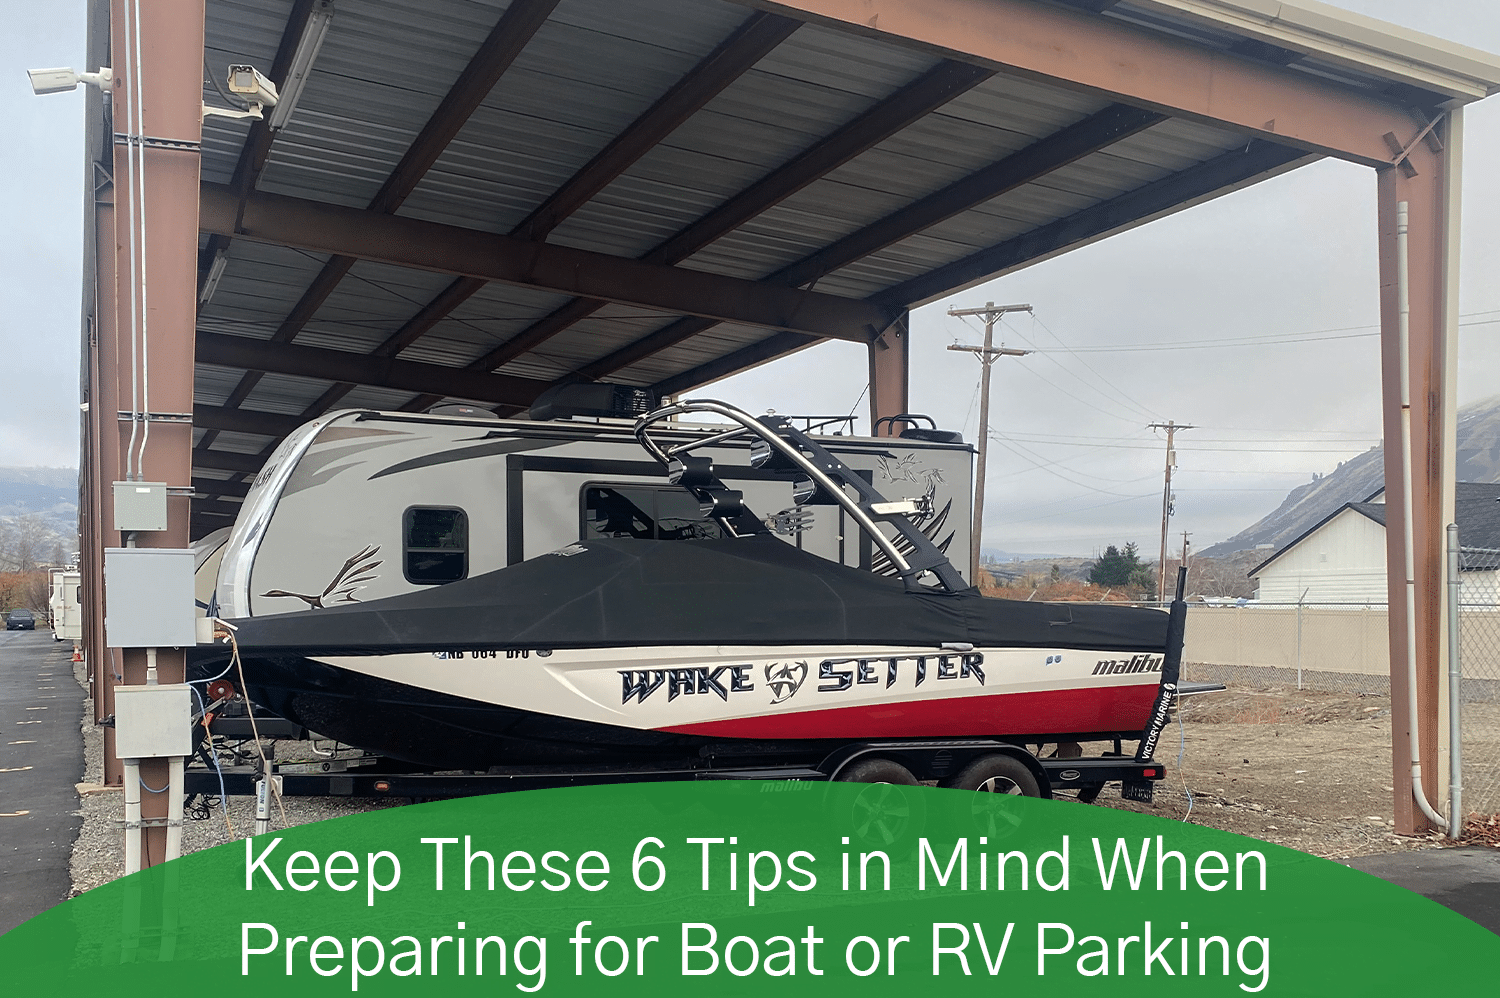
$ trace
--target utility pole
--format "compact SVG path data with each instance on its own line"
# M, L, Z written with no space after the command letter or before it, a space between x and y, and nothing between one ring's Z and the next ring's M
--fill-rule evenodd
M1161 542L1158 569L1158 603L1165 602L1165 564L1169 521L1172 511L1171 481L1173 469L1176 463L1173 442L1175 431L1195 428L1190 424L1178 424L1170 420L1164 423L1158 422L1148 424L1148 428L1167 430L1161 533Z
M1032 311L1031 304L1019 304L995 306L993 302L987 302L984 308L957 309L949 308L948 315L957 317L983 316L985 323L985 338L982 346L952 344L947 350L973 353L982 364L981 399L974 506L971 530L971 584L978 585L985 490L991 367L1000 356L1023 356L1033 351L993 346L993 328L999 318L1009 312Z

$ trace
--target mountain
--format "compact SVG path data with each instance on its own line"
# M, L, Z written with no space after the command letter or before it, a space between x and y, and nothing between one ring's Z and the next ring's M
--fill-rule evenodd
M0 467L0 516L14 516L29 513L47 513L60 507L71 507L71 512L60 510L65 516L76 517L78 469L64 468L12 468Z
M64 562L77 547L78 514L77 497L77 470L69 468L0 468L0 572L47 562Z
M1347 502L1362 501L1385 484L1383 446L1378 446L1340 465L1335 470L1291 491L1276 510L1237 535L1197 552L1202 556L1218 557L1268 544L1279 550ZM1457 423L1457 481L1500 483L1500 394L1459 408Z

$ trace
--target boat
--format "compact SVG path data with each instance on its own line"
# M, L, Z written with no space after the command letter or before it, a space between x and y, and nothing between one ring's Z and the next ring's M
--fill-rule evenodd
M328 737L411 765L481 771L515 767L606 763L628 768L814 765L850 744L1057 744L1144 736L1180 654L1180 633L1163 610L1104 604L1052 604L988 598L971 586L918 525L926 513L921 498L891 501L783 415L752 416L723 402L689 399L660 407L636 420L634 435L674 484L695 496L705 522L718 528L685 540L592 537L510 566L421 591L305 612L228 620L235 644L201 645L190 654L193 676L240 675L252 702ZM751 464L790 485L796 507L763 519L697 450L748 436ZM875 572L836 563L796 547L795 523L822 507L869 535ZM723 419L725 431L673 444L663 428L686 415Z

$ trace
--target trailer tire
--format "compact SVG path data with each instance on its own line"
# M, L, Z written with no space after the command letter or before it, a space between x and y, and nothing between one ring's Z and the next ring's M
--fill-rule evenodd
M919 782L909 769L893 760L879 757L867 757L853 761L836 775L835 781L870 784L850 797L840 794L836 799L840 802L835 817L848 825L852 837L860 847L888 851L894 858L914 850L917 839L925 830L926 802L920 790L906 789L917 787Z
M909 769L892 760L879 757L867 757L855 760L838 773L836 780L846 782L915 786L919 782Z
M1035 797L1041 797L1040 786L1034 774L1023 762L1013 756L1002 754L993 754L980 757L968 765L955 776L943 781L940 785L949 788L969 791Z

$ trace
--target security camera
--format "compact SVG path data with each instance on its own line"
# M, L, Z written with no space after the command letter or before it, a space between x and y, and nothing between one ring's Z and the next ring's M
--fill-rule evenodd
M254 67L249 65L230 65L228 72L228 90L245 98L251 105L273 106L278 103L279 97L276 86Z
M81 82L107 90L112 86L113 78L111 69L106 67L95 73L80 73L70 68L63 68L28 70L31 85L35 95L43 95L74 91Z

